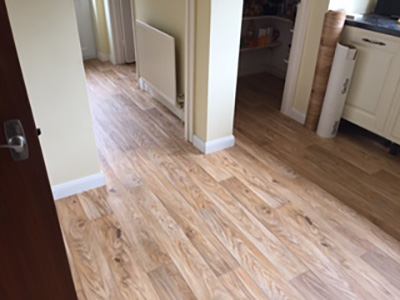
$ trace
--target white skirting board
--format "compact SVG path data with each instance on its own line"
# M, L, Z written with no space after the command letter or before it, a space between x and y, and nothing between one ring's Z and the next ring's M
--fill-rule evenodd
M52 190L54 199L58 200L75 195L91 190L105 186L106 182L105 177L103 173L99 173L93 175L76 180L68 182L63 184L52 186Z
M303 124L305 124L306 116L307 115L300 112L294 108L292 108L289 113L288 116L300 123Z
M193 139L193 145L203 153L207 155L213 153L230 148L235 146L235 138L232 134L231 136L216 140L208 142L205 142L195 135Z

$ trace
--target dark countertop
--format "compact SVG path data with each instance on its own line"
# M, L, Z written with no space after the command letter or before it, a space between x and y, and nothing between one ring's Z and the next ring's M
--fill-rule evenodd
M396 22L398 21L385 16L373 14L367 14L361 16L354 19L346 19L346 25L356 27L373 31L394 36L400 37L400 25Z

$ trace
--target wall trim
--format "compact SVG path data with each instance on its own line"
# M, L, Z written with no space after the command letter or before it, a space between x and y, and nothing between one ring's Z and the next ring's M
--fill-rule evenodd
M205 142L195 135L193 137L193 145L199 150L206 155L209 154L224 150L235 146L235 138L233 135L223 138L208 142Z
M87 191L102 187L106 185L106 182L104 174L102 172L97 174L82 178L62 184L52 186L52 189L54 200L59 200L68 197L76 195Z
M136 73L136 77L139 82L140 76L141 78L140 74L139 61L137 47L137 36L136 27L137 29L136 22L136 4L135 0L130 0L132 11L132 15L133 33L133 38L134 42L135 54Z
M194 126L194 101L195 69L195 36L196 32L195 27L196 21L195 4L196 6L195 0L186 0L186 34L185 57L185 101L184 105L185 117L185 137L186 141L193 142Z
M306 114L304 114L298 111L297 109L293 108L292 108L288 114L288 116L300 123L304 125L305 123L306 118Z
M311 0L302 0L300 4L298 14L295 22L295 26L293 35L293 39L285 85L282 103L281 112L287 116L292 117L292 113L295 95L298 81L298 77L300 70L305 44L305 40L307 35L308 27L308 20L310 19L311 11Z

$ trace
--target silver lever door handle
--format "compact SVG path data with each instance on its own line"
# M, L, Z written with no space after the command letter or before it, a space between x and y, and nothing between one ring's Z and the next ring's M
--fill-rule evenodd
M5 138L8 144L4 145L0 145L0 148L9 149L12 157L15 161L23 161L29 159L29 149L22 124L20 120L14 119L16 120L8 120L4 122Z
M26 139L22 136L18 135L10 138L7 145L0 145L0 148L6 149L10 149L16 151L14 152L20 153L24 151L25 143L26 145Z

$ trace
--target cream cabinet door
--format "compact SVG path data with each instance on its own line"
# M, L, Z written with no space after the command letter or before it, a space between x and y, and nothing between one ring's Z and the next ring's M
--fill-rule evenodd
M394 123L392 129L391 139L392 141L397 143L400 144L400 110L397 118Z
M356 124L366 129L381 135L385 135L385 129L391 108L394 102L395 92L400 79L400 38L398 38L361 29L347 26L344 31L343 42L356 46L358 50L358 57L343 117L347 120Z
M387 128L386 133L387 131L387 135L386 137L393 142L400 144L400 84L397 90L393 107L391 111Z

